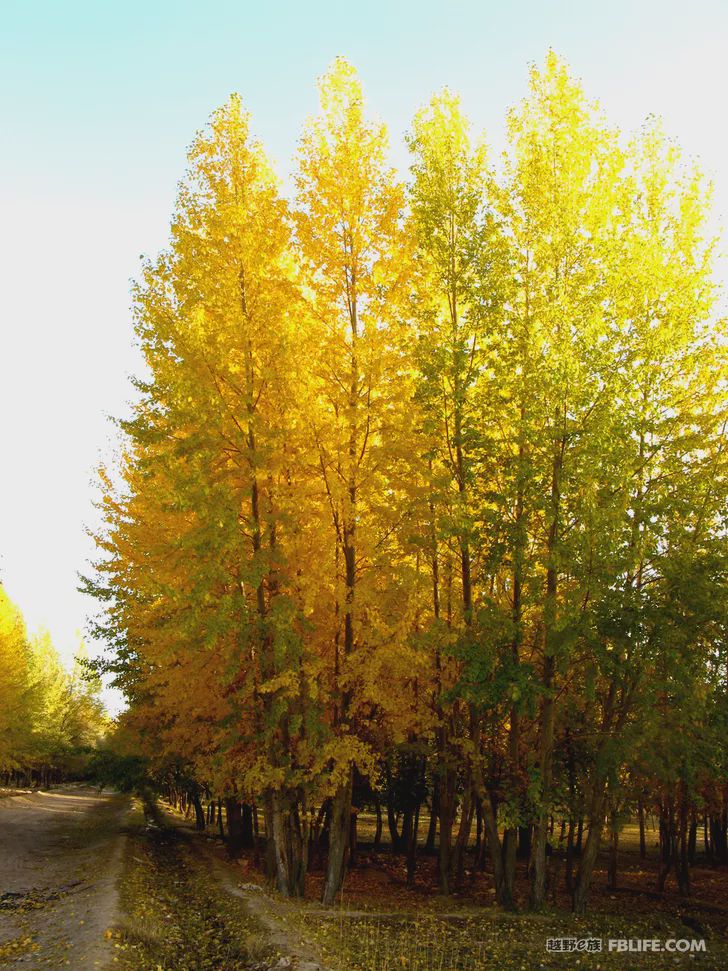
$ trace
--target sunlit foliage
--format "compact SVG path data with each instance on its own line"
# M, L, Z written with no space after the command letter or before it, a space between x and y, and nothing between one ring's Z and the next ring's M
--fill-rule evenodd
M408 140L413 167L405 183L389 165L386 129L369 117L355 70L340 57L320 83L320 111L306 124L296 159L291 200L285 199L238 96L231 97L192 144L166 251L146 265L136 292L136 327L147 366L119 469L103 474L101 557L89 587L107 606L99 629L116 648L107 665L130 700L123 724L158 768L174 763L195 788L263 807L279 890L303 895L309 848L327 828L328 863L324 900L331 903L343 880L356 800L396 799L404 821L396 840L414 869L419 807L427 797L439 828L440 884L445 893L460 885L472 820L482 821L502 906L513 906L517 833L532 833L530 904L546 902L549 817L557 811L568 827L566 879L576 910L584 910L604 819L646 799L665 816L665 863L684 882L688 815L725 811L726 605L726 341L717 313L706 181L654 122L629 141L620 136L555 54L531 70L528 96L508 114L508 151L499 163L471 129L457 96L445 89L417 113ZM8 669L20 684L29 661L18 648ZM575 873L577 820L590 830Z

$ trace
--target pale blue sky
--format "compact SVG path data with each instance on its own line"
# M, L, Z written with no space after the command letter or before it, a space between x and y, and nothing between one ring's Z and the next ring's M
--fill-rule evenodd
M470 115L496 148L502 147L504 110L524 94L529 62L542 60L549 45L562 54L619 126L632 130L649 112L663 115L667 127L715 178L717 209L728 211L727 139L724 102L728 88L728 0L649 0L490 2L288 2L16 2L4 0L0 9L0 405L2 440L0 479L0 577L33 626L46 625L68 658L90 607L76 591L76 576L91 552L82 525L93 522L91 481L95 464L109 449L110 428L104 415L123 413L130 395L127 375L137 367L130 324L128 287L142 253L153 253L163 245L186 147L211 110L237 89L253 113L254 126L285 177L302 121L316 106L315 79L339 53L359 67L371 107L390 125L395 163L407 164L401 140L415 109L444 83L459 91Z

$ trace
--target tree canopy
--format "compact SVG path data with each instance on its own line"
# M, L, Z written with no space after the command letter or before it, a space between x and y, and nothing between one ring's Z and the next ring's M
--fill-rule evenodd
M303 895L308 851L325 814L329 850L324 900L331 903L342 884L357 802L386 794L411 816L402 844L416 847L418 806L427 798L439 830L440 884L445 893L459 885L473 817L483 821L501 905L513 906L518 834L531 833L531 906L545 904L549 818L558 813L567 828L567 879L576 911L584 909L604 823L627 805L652 806L664 822L664 863L686 884L688 822L699 811L726 824L726 342L714 278L708 183L654 121L629 140L622 137L553 52L531 72L527 97L508 113L508 149L499 162L472 131L458 97L446 88L416 113L409 136L411 171L405 180L389 164L387 130L369 116L355 69L339 57L319 83L320 108L301 134L291 198L285 197L239 96L233 95L192 143L166 250L147 263L135 291L136 330L147 363L132 419L124 423L121 467L101 472L99 559L87 586L105 607L97 630L113 647L106 664L130 702L121 722L156 766L179 766L190 785L263 808L279 890ZM8 670L20 685L31 661L24 633L7 614ZM574 845L586 819L589 834L574 874Z

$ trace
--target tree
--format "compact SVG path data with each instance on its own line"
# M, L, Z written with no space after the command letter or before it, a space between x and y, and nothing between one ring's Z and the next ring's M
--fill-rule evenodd
M46 786L63 776L83 774L89 755L101 742L109 726L99 695L101 684L96 678L85 679L86 647L81 643L71 672L66 670L47 632L29 637L20 611L0 586L0 665L3 675L0 679L0 772Z
M7 772L20 768L28 749L31 726L30 713L32 709L30 670L30 645L21 613L10 600L4 588L0 585L0 669L2 673L0 680L0 771Z
M458 98L445 89L415 116L409 144L413 157L410 199L417 268L413 306L418 328L415 359L418 370L417 396L421 409L429 477L431 515L423 545L430 548L434 624L440 625L440 568L443 555L447 560L455 553L461 602L448 610L444 643L437 643L435 652L440 842L440 888L447 893L459 869L468 838L462 825L453 856L452 833L459 762L464 765L466 776L462 818L467 820L479 775L471 746L478 743L478 713L473 705L468 712L460 702L446 703L453 675L442 668L453 665L452 636L461 640L461 648L482 654L483 642L477 632L477 586L486 587L486 575L474 576L473 561L481 552L482 535L476 525L485 485L491 473L484 459L489 428L484 425L479 391L490 363L492 330L503 300L504 247L488 200L492 184L483 143L473 147ZM497 828L489 797L482 800L496 871L499 896L503 888Z
M262 794L269 834L274 842L276 883L284 894L303 894L307 846L304 792L309 743L308 678L303 655L303 610L296 568L310 552L296 493L297 418L295 412L301 374L294 343L303 310L290 251L291 221L261 147L249 134L249 118L234 95L191 146L188 173L180 189L169 251L147 266L137 297L137 328L151 375L133 421L125 426L133 444L125 474L128 495L122 503L112 497L105 502L112 545L122 556L109 564L116 587L127 577L122 620L143 660L142 680L150 713L161 707L167 714L168 752L195 753L208 776L224 774L235 788ZM205 677L207 694L185 700L187 683ZM147 590L141 598L133 593L139 569ZM238 754L237 772L216 763ZM144 570L144 559L156 565Z
M386 161L387 139L384 127L365 119L361 87L352 67L340 57L320 82L321 113L304 130L298 158L296 212L297 237L306 271L312 318L317 322L318 352L311 364L317 406L309 419L309 430L317 452L319 480L329 506L332 559L336 576L332 618L333 716L331 725L336 741L331 747L333 807L324 902L332 903L342 883L348 839L353 765L359 759L364 770L368 759L357 735L355 713L366 657L377 638L375 597L388 595L378 587L372 567L391 528L392 512L386 509L387 487L399 474L402 417L396 409L407 385L402 359L397 310L408 272L408 242L402 228L403 189Z

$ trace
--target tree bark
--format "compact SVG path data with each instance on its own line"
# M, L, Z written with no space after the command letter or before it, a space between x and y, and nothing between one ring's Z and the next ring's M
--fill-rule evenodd
M540 910L546 902L547 876L548 812L548 803L551 797L553 757L553 744L555 720L555 708L553 694L553 684L555 669L555 658L548 653L544 659L543 686L545 691L541 705L540 720L539 762L541 776L541 803L533 832L533 840L530 865L531 877L530 905L532 910Z
M574 890L574 881L573 877L574 869L574 859L575 855L574 836L575 827L573 817L570 817L568 823L565 862L565 888L568 894L572 895Z
M439 829L440 835L438 861L439 883L439 889L442 894L449 895L451 888L451 854L452 834L455 812L455 796L456 776L454 770L450 767L445 767L440 779L439 806Z
M460 823L451 861L451 883L458 890L462 889L464 876L465 857L472 827L474 804L472 784L468 783L465 788L461 808Z
M547 859L548 825L553 777L553 753L555 718L555 700L554 696L556 667L553 639L556 622L558 583L556 552L559 534L561 494L561 478L565 441L563 437L554 440L552 467L545 598L543 616L543 656L541 684L543 691L539 717L538 765L540 770L541 792L539 809L535 825L531 859L531 876L530 905L533 910L540 910L545 905L547 885ZM554 423L555 428L561 418L561 410L557 407Z
M660 811L660 866L658 874L658 889L660 893L664 892L668 876L677 859L677 845L678 841L674 807L674 798L672 792L668 792L667 796L661 800Z
M357 811L352 809L350 816L349 847L348 865L349 869L354 869L357 864L358 835L357 832Z
M681 896L686 896L690 894L690 872L688 838L688 816L689 812L686 786L683 781L680 786L680 797L678 817L678 850L675 861L678 886L678 891Z
M610 848L607 885L608 889L616 892L618 884L618 859L619 837L619 826L616 812L612 812L610 816Z
M606 797L603 790L604 784L601 779L597 779L594 787L589 814L589 829L585 847L581 855L572 902L572 910L577 914L585 913L594 867L600 847L603 826Z
M400 844L399 819L399 814L395 811L394 802L394 794L390 790L387 795L387 819L390 838L390 846L392 854L397 854Z
M703 817L703 830L704 850L706 859L711 860L713 856L709 830L709 813L706 811Z
M242 807L241 834L241 845L246 848L253 848L255 842L253 820L253 808L251 804L243 802Z
M350 828L350 819L352 800L353 771L350 767L348 774L348 779L338 788L332 800L332 806L326 879L322 900L325 905L331 906L334 902L338 893L342 886L347 859Z
M199 793L197 791L192 795L195 813L195 829L198 831L204 831L206 824L205 814Z
M282 794L276 791L269 791L264 798L267 832L271 843L276 885L281 894L287 897L303 897L305 893L309 838L308 829L308 818L305 812L299 813L297 801L293 806L285 804Z
M236 797L228 797L224 800L226 813L228 833L228 842L227 847L229 855L234 858L238 857L242 849L241 805Z
M382 816L381 801L378 795L376 795L375 800L376 822L376 826L373 847L374 849L378 849L381 845L383 822Z
M222 804L222 800L218 798L217 807L217 819L220 835L225 840L225 835L223 817Z
M691 866L695 864L697 849L697 819L695 810L692 811L688 837L688 861Z
M517 859L526 860L530 859L532 842L532 838L533 828L531 824L518 826L518 838Z
M407 858L406 862L407 870L407 886L411 888L414 884L417 858L417 851L420 809L420 805L418 804L414 813L412 826L410 828L407 850Z
M439 781L436 776L433 781L433 787L432 796L430 817L427 836L424 849L425 853L429 854L433 854L435 849L435 843L437 832L437 824L439 809Z

